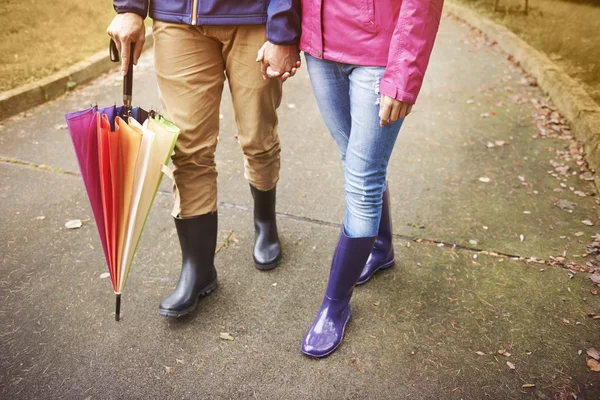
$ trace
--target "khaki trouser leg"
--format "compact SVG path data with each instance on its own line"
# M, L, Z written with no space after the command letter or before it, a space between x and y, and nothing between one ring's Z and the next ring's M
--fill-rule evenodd
M282 89L281 82L277 79L263 79L260 70L259 64L255 61L258 49L266 42L266 31L264 26L260 25L237 26L231 41L224 43L223 54L226 61L226 72L232 97L238 131L238 139L245 158L245 177L257 189L265 191L274 188L279 179L280 159L280 143L277 128L278 124L277 109L281 103Z
M224 72L225 68L220 41L205 35L201 27L154 21L153 30L156 74L163 108L168 116L181 130L172 159L175 167L174 176L181 203L180 217L189 217L217 211L217 175L215 156L219 130L219 108L225 77Z

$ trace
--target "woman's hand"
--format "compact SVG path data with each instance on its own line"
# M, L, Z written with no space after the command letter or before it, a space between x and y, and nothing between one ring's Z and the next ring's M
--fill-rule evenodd
M293 77L296 73L301 64L300 56L298 48L296 45L287 46L281 45L275 45L267 41L263 45L258 52L256 61L261 63L261 72L263 76L263 79L272 78L278 78L285 82L289 77Z
M379 116L380 118L380 126L383 127L388 124L393 124L399 119L403 118L410 114L413 105L405 102L400 101L382 94L381 93L380 108Z

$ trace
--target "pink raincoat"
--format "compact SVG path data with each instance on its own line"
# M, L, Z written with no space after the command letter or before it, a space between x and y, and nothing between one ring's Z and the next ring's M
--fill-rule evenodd
M416 100L421 87L439 25L444 0L302 0L302 34L300 42L300 49L317 58L325 59L342 63L369 66L386 66L380 85L380 92L390 97L413 104Z

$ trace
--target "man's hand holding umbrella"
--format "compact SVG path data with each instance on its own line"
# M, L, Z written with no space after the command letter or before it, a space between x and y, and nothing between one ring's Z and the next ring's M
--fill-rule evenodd
M107 29L108 34L114 41L121 56L121 64L122 74L126 75L128 70L130 54L130 49L132 42L134 45L133 60L133 64L136 65L141 54L145 40L145 28L143 20L140 15L133 13L122 13L115 16Z

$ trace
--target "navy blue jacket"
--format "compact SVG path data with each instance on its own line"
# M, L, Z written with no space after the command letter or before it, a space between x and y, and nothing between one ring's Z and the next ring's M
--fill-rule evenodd
M290 45L299 43L301 28L301 0L156 0L113 0L114 7L117 13L133 12L145 18L148 14L152 18L160 21L193 25L251 25L266 24L267 39L273 44L284 45Z

